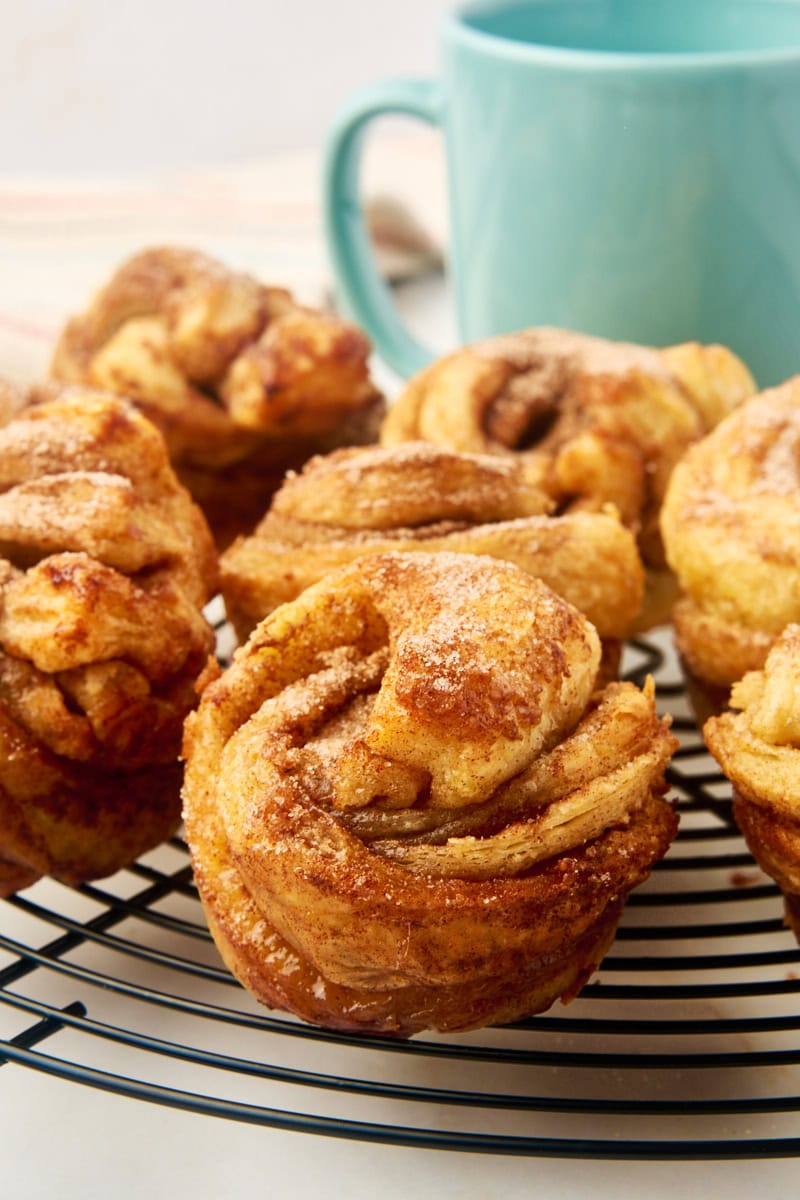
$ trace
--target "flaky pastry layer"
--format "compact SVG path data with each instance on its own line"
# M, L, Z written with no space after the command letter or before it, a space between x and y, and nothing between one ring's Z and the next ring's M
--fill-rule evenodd
M213 632L200 611L216 587L217 561L209 530L201 514L172 474L162 436L133 407L114 397L74 387L53 401L25 409L0 431L0 890L11 890L47 873L73 882L110 873L174 831L179 821L179 752L184 717L196 701L195 686L213 648Z
M694 343L659 350L548 328L534 328L477 343L447 356L411 380L388 413L380 433L383 446L421 438L458 451L522 456L559 513L598 510L613 503L624 523L635 532L647 573L647 594L639 625L641 629L668 618L676 589L666 564L658 527L659 510L672 468L686 449L754 391L753 380L742 362L725 348Z
M800 939L800 625L792 625L773 643L762 670L751 672L735 685L730 696L733 710L709 719L704 726L705 741L734 787L734 815L758 864L777 882L786 897L788 918Z
M551 516L552 502L526 461L483 454L456 453L421 441L392 447L341 450L311 460L301 473L288 476L252 536L238 539L221 558L221 583L227 611L241 639L247 637L258 621L332 570L364 556L393 551L431 553L446 551L486 555L509 561L541 579L590 618L604 640L624 638L637 618L643 596L643 571L633 535L621 525L614 512L581 512Z
M209 687L186 728L184 814L198 887L221 952L234 973L265 1002L330 1026L406 1036L422 1028L459 1029L513 1018L573 995L595 968L611 939L625 897L666 850L677 822L664 799L664 769L675 744L666 722L656 717L652 690L619 683L594 691L601 650L596 632L578 611L512 564L464 554L392 554L364 558L330 575L263 621L227 671Z
M335 316L300 305L285 289L266 286L251 276L233 271L198 251L160 246L140 253L123 263L82 314L68 321L57 345L50 371L61 382L87 384L128 397L161 429L174 467L205 511L220 541L255 524L287 467L297 467L312 454L336 446L375 440L383 402L368 372L369 343L360 330Z
M800 377L752 398L689 451L674 472L661 517L667 554L685 592L674 613L677 643L691 673L709 684L727 688L747 672L762 667L772 643L788 624L800 619Z

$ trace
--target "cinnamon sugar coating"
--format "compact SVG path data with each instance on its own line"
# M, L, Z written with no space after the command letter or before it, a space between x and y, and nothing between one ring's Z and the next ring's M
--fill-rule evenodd
M311 454L343 445L375 440L383 402L368 373L369 343L360 330L334 316L299 305L285 289L265 286L249 275L235 272L198 251L160 246L140 253L124 263L82 314L68 321L57 346L51 368L53 377L63 382L89 384L130 398L163 432L174 468L207 515L219 543L226 544L235 533L251 528L262 514L285 469L301 465Z
M28 883L46 873L72 883L109 874L173 832L180 817L178 756L184 717L196 701L196 684L213 648L213 632L200 611L216 587L217 557L206 522L172 472L161 435L133 407L115 397L74 387L47 403L25 409L0 432L0 893Z
M604 640L624 638L637 616L643 595L643 573L634 538L612 512L577 512L559 516L550 515L553 504L541 482L537 465L521 458L453 452L425 442L409 442L394 447L341 450L311 460L301 473L288 476L253 535L236 541L221 558L221 577L228 615L243 639L259 620L330 571L360 557L392 551L431 553L447 551L487 555L513 562L545 582L588 616Z
M263 621L227 671L209 685L186 727L184 813L197 884L218 947L234 974L265 1003L333 1028L407 1036L426 1027L454 1031L517 1018L575 995L608 949L625 898L666 851L677 822L664 798L664 770L675 744L667 723L656 716L652 691L621 682L595 690L600 648L596 631L577 610L512 564L465 554L391 554L363 558L329 575Z
M382 427L381 443L388 446L419 438L462 452L523 456L560 514L596 510L613 503L624 523L635 532L647 573L647 589L640 629L669 618L675 583L665 561L658 526L659 511L671 470L687 448L755 390L752 378L743 363L725 348L691 343L662 350L606 340L552 328L533 328L474 344L444 358L412 379L390 410Z
M731 711L709 719L704 726L705 741L734 787L734 815L758 864L779 884L786 901L787 918L800 942L800 624L789 625L771 647L762 670L750 672L731 689Z
M752 398L692 449L674 472L662 513L662 528L668 556L685 592L674 611L677 644L691 674L705 684L726 690L746 672L762 668L771 645L789 623L800 621L800 381L800 376Z

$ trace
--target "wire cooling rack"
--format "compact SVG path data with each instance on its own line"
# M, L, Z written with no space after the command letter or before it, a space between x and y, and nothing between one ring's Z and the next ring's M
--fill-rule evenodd
M661 709L672 713L681 742L669 776L681 815L681 832L665 861L630 899L613 949L577 1001L521 1023L460 1036L420 1036L407 1043L329 1033L261 1008L223 968L206 929L183 842L177 839L108 880L74 890L47 880L4 902L0 910L0 1059L3 1074L25 1067L146 1101L233 1120L345 1138L412 1146L523 1155L623 1159L765 1158L798 1154L800 1097L800 951L783 925L779 893L754 865L731 821L729 788L708 756L689 712L666 634L630 645L625 668L631 678L655 674Z

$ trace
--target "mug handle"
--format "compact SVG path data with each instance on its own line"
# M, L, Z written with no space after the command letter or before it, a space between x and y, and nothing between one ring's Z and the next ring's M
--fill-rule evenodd
M441 102L439 85L435 81L416 79L395 79L369 85L358 91L338 114L329 136L326 156L323 194L326 235L337 285L345 306L370 335L377 350L386 363L403 377L411 376L428 364L435 356L412 336L401 322L387 286L378 273L366 228L359 196L359 183L364 133L369 122L378 116L398 113L415 117L434 126L440 125Z

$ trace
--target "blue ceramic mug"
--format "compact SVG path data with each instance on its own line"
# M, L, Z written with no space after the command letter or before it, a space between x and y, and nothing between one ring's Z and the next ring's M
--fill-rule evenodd
M374 116L402 112L443 127L450 197L450 260L460 334L465 341L531 325L553 324L599 335L659 345L694 339L726 344L744 358L764 387L800 371L800 0L522 0L515 3L483 1L453 13L444 23L442 80L394 80L367 87L340 113L329 140L325 187L327 233L337 281L345 305L370 333L381 356L402 375L412 374L433 356L405 330L373 262L359 204L360 136Z

